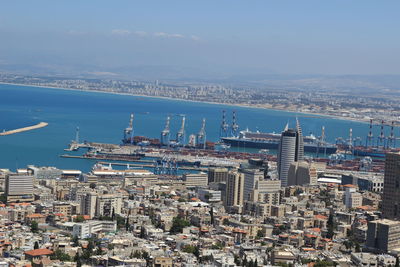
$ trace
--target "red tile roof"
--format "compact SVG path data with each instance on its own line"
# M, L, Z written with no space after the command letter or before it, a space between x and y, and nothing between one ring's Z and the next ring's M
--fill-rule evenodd
M25 251L25 254L33 257L38 256L42 256L54 254L52 253L54 252L48 249L33 249L35 250Z

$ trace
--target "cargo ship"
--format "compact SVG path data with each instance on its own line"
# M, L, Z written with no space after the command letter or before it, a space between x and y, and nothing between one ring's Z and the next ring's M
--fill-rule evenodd
M362 157L367 156L379 158L385 158L387 152L388 153L396 153L400 152L400 148L392 148L372 147L354 147L353 151L353 155Z
M225 144L231 145L233 147L247 148L268 149L278 149L281 136L281 134L275 133L263 133L258 131L254 132L247 130L243 131L240 131L238 137L222 137L221 141ZM321 141L321 140L313 135L303 136L304 148L305 152L325 154L332 154L336 153L337 149L336 145Z

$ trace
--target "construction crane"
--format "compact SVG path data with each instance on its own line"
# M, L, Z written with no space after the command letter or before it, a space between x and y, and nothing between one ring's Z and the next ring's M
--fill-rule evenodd
M203 117L202 124L201 128L196 137L196 142L197 146L202 148L205 149L206 147L206 133L205 129L206 123L206 119L204 118Z
M182 119L182 121L180 130L177 132L176 137L176 143L179 145L185 145L185 117L183 114Z
M160 140L162 145L170 146L170 116L167 116L166 123L164 128L162 132L161 131L161 136Z
M233 137L237 137L238 135L239 126L236 121L236 112L234 111L233 110L232 117L231 134Z

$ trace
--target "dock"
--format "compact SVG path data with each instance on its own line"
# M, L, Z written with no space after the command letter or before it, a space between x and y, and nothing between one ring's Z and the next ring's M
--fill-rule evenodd
M27 131L29 131L45 127L49 124L45 122L41 122L35 125L21 128L7 131L0 132L0 136L3 136L10 135Z

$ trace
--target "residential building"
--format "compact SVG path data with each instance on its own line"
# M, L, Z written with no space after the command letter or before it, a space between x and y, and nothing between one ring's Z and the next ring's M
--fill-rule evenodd
M6 177L6 192L7 202L29 202L34 200L33 189L33 181L34 177L33 176L25 175L20 175L8 174Z

